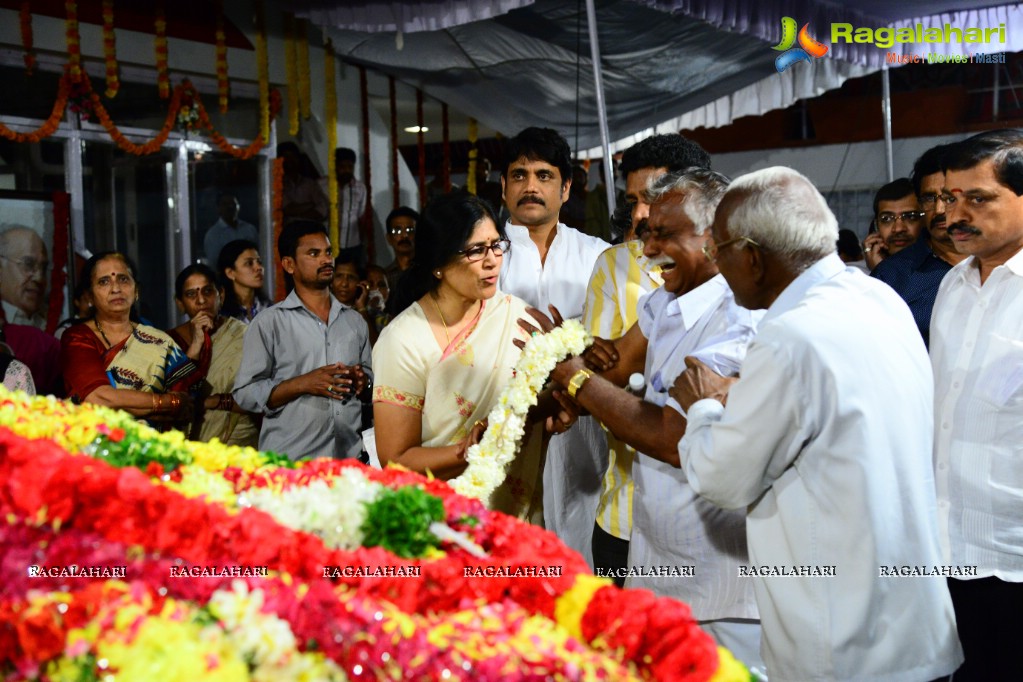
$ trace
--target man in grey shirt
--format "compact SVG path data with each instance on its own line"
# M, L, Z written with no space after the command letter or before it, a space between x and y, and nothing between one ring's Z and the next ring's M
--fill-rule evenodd
M242 360L233 392L236 403L245 410L264 414L259 449L285 453L294 460L306 457L356 458L361 450L361 406L358 396L368 389L371 357L367 325L360 314L331 295L329 287L334 273L329 241L322 223L298 220L285 226L277 242L286 281L294 287L288 297L255 317L245 335Z

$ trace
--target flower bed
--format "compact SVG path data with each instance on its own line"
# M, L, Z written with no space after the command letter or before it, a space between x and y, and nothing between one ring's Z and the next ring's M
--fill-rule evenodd
M292 464L271 453L188 441L175 434L160 434L118 412L0 391L0 593L0 674L6 679L184 679L466 679L749 680L748 674L695 625L685 604L636 590L620 590L591 575L582 559L550 534L455 494L446 484L399 469L381 471L330 459Z

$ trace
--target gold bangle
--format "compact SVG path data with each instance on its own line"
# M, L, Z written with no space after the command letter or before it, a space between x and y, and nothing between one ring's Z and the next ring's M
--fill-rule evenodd
M593 372L585 368L581 368L571 378L567 386L567 390L568 394L571 398L575 399L577 393L589 379L593 376Z

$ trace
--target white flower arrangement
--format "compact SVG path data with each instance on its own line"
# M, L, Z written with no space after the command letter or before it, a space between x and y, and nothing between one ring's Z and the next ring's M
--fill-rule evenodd
M566 319L560 326L545 334L536 334L527 342L515 367L513 378L505 387L488 416L488 427L480 442L470 447L466 454L468 468L449 484L460 494L488 503L491 495L504 481L509 464L514 460L525 429L527 412L537 404L537 397L557 363L569 356L581 354L592 342L592 338L579 321Z
M367 513L367 503L374 501L384 489L382 485L368 480L365 476L355 469L344 469L339 476L330 481L316 480L306 485L292 487L282 492L269 489L254 488L239 496L238 505L261 509L287 527L312 533L320 537L327 546L352 551L362 546L363 536L361 529Z

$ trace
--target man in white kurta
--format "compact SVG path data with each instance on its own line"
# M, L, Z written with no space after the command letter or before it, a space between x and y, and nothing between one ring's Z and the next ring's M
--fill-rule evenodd
M690 355L702 357L726 374L737 373L761 315L737 306L727 283L701 253L716 202L727 185L727 179L710 171L691 171L663 175L650 189L660 195L651 204L646 253L662 264L665 284L640 301L639 322L613 344L617 360L614 366L590 375L599 365L596 349L558 364L551 375L580 405L602 421L613 434L639 451L632 468L634 482L632 527L627 569L610 575L625 578L626 586L651 589L660 595L675 597L689 604L700 624L748 664L758 664L760 632L751 581L739 577L739 567L748 563L744 513L723 510L695 495L678 466L676 445L686 428L681 410L669 400L668 391ZM642 370L647 384L642 398L629 394L621 387L631 372Z
M527 128L509 141L509 154L501 178L504 199L511 215L505 231L512 245L505 255L499 279L500 290L517 296L545 313L553 304L566 319L581 317L589 277L599 256L609 245L603 241L560 223L558 217L561 206L567 198L571 184L571 156L567 141L551 129ZM598 424L590 418L583 418L567 433L551 437L544 472L544 516L546 528L557 534L568 546L580 552L592 566L590 541L600 489L601 477L607 465L606 439Z
M934 484L931 468L932 382L927 354L908 307L890 288L848 268L833 253L838 226L822 197L804 177L789 169L772 167L737 179L717 210L709 252L743 306L768 309L736 381L727 394L727 408L715 399L702 399L716 379L705 367L697 366L683 374L670 393L688 413L688 428L677 449L691 488L724 509L746 510L751 575L763 626L763 652L771 682L818 680L927 681L952 672L962 659L949 596L943 576L899 577L902 567L940 567Z
M623 243L615 245L602 254L590 278L582 321L592 336L612 340L620 338L638 321L640 299L663 284L660 266L653 260L658 254L645 255L641 237L648 231L649 205L644 194L651 182L668 172L679 172L691 167L710 168L710 157L699 145L677 134L661 134L646 138L625 151L619 170L625 181L625 201L630 210L631 225L623 236ZM592 540L594 568L614 577L616 584L624 585L625 576L614 575L628 566L628 544L631 536L634 487L631 475L636 451L612 435L607 433L609 462L604 475Z
M958 144L947 158L944 185L948 229L957 252L970 256L954 267L941 282L931 320L931 355L936 387L934 459L940 533L945 563L977 566L974 576L951 576L948 583L967 662L955 674L956 681L1018 678L1019 630L1013 626L1023 605L1023 179L1019 172L1005 173L1006 165L1018 170L1023 154L1023 131L985 132Z

